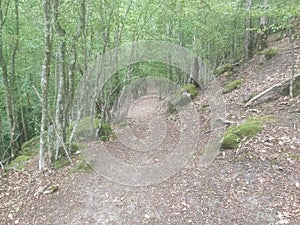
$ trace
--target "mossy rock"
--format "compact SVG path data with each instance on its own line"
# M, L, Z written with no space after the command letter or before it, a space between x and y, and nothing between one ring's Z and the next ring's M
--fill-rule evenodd
M58 170L66 166L69 166L71 163L68 159L62 158L58 160L53 163L53 168L56 170Z
M227 149L236 149L238 146L240 141L240 137L237 135L231 132L227 132L224 137L222 144L222 148Z
M75 134L75 137L80 140L93 140L95 139L95 135L100 122L100 119L95 119L97 118L92 119L89 117L83 117L78 123ZM75 124L73 122L69 127L67 133L67 137L69 137L72 131Z
M180 93L183 94L181 93L186 92L190 94L191 99L193 99L197 96L198 92L196 86L193 84L188 84L184 85L180 90Z
M243 80L241 79L237 79L233 81L232 81L226 85L224 86L223 91L222 93L225 94L230 92L236 89L241 88L239 87L243 84Z
M35 136L37 137L34 137L28 141L23 143L21 147L21 151L22 155L24 155L31 156L36 155L38 154L39 146L39 141L40 137L39 136Z
M79 159L79 160L74 167L70 168L69 171L70 173L85 172L91 172L93 169L92 163L87 161L88 160L86 160L81 156Z
M31 159L31 156L25 155L19 155L19 156L15 158L15 159L11 161L7 168L9 169L14 168L21 170L24 169L24 164Z
M213 74L217 77L226 72L232 71L234 70L234 66L232 64L228 63L226 64L225 64L219 67L214 70Z
M116 135L115 134L112 129L110 124L108 123L103 123L99 129L98 134L100 138L101 141L107 141L111 138L115 138Z
M190 103L192 99L193 99L197 96L198 92L196 86L193 84L186 84L186 85L179 89L169 102L169 107L168 112L171 113L176 113L180 111L183 108Z
M267 60L271 59L277 55L278 55L278 49L274 48L270 48L264 51L264 55Z
M224 138L222 144L222 148L225 149L236 149L238 146L241 140L249 138L251 138L256 135L256 134L262 130L262 126L264 122L269 118L265 117L258 117L256 118L250 118L245 122L241 124L232 127L228 129L225 133Z

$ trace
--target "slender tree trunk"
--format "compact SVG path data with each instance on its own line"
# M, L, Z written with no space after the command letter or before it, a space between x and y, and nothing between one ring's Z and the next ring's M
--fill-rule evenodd
M291 29L290 27L289 32L289 40L291 47L292 54L291 59L292 69L291 73L291 77L289 85L289 93L290 97L293 97L294 96L293 89L294 80L295 72L295 63L296 59L294 58L296 58L295 53L294 40Z
M65 113L65 121L67 122L69 111L73 103L74 97L74 93L75 89L74 85L75 77L75 72L77 61L77 43L80 37L83 36L83 39L85 43L86 41L86 26L87 22L86 15L86 0L81 0L80 10L79 25L75 34L74 33L73 40L71 46L70 55L71 55L70 59L68 75L69 82L68 87L68 100ZM69 143L68 150L70 153L72 147L74 132L72 132L69 138ZM83 69L84 71L86 70L87 52L86 47L84 50L84 54L85 56Z
M39 170L42 171L44 170L44 157L46 148L46 144L47 140L46 134L48 123L48 83L50 72L51 47L51 15L50 10L51 4L51 0L43 0L44 25L44 43L45 47L44 54L44 58L42 66L41 79L41 90L42 116L41 121L40 138L39 161Z
M65 39L66 33L64 29L62 27L59 21L58 14L59 16L59 10L60 0L55 0L53 10L54 25L56 33L57 33L59 44L57 52L57 80L58 78L57 84L58 84L56 100L55 117L55 127L57 131L57 134L55 148L55 160L57 160L59 155L59 151L61 146L61 140L65 141L65 137L64 116L64 110L65 106L63 97L65 93L64 91L65 89L65 56L66 46Z
M6 110L9 124L10 134L10 154L12 158L16 155L17 147L17 140L15 140L15 123L16 123L15 119L14 106L13 87L11 86L11 82L9 78L8 67L7 62L3 53L3 32L5 20L5 17L7 12L7 8L4 7L4 3L0 0L0 61L2 72L2 80L4 88L5 93L6 105ZM16 8L16 12L18 15L18 11ZM15 6L18 6L17 2Z
M245 20L245 33L244 50L244 57L247 62L251 57L251 53L252 49L251 44L251 30L250 32L251 24L251 17L250 12L252 5L252 0L247 0L246 3L246 13L248 14L246 19Z
M268 47L267 38L268 37L267 34L266 25L267 27L267 18L266 13L268 5L268 1L267 0L263 0L264 15L260 17L260 30L258 34L258 50L261 51Z

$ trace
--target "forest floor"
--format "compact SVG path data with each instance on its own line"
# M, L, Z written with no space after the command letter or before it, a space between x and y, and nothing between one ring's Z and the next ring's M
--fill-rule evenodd
M91 172L69 173L70 165L58 170L49 168L42 174L37 172L38 158L34 157L25 164L24 170L11 170L5 173L0 172L0 224L123 224L255 224L299 224L300 218L300 96L294 98L270 95L261 98L248 107L244 109L244 99L251 94L260 92L289 77L291 66L291 52L287 39L272 42L273 47L279 48L279 54L263 63L260 55L256 55L250 62L239 67L236 75L244 80L240 88L224 95L224 103L226 107L224 118L238 123L250 117L267 116L271 118L263 126L263 130L251 139L244 140L236 150L225 150L220 152L208 168L203 169L199 163L201 152L194 154L185 167L164 181L144 186L124 185L111 181L96 170L104 165L97 153L101 147L98 142L87 143L89 155L93 157L95 169ZM183 125L176 116L165 113L166 107L157 97L141 98L129 113L131 117L129 124L136 136L143 138L149 134L149 118L159 116L166 124L166 139L153 151L135 153L118 141L109 141L103 145L114 157L129 164L147 165L162 161L170 155L174 146L178 145L178 136ZM202 149L209 136L208 126L211 112L208 106L201 113L201 140L195 144L198 149ZM191 104L197 109L206 102L200 95ZM57 187L53 193L44 191L52 185ZM223 75L218 78L221 84L228 82ZM126 128L118 128L120 132Z

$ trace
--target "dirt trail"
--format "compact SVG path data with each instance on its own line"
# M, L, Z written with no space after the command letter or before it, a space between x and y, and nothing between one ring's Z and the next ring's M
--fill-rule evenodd
M300 224L300 116L298 110L300 106L300 97L295 98L281 97L270 102L259 101L247 109L243 109L243 96L260 91L287 77L290 66L287 54L281 53L263 66L259 64L259 58L254 58L250 65L244 65L238 72L244 80L243 87L225 95L225 103L227 107L225 118L239 122L251 116L264 116L271 115L272 119L265 124L262 131L255 137L242 143L237 150L222 151L208 168L204 169L199 163L201 151L194 154L188 164L169 179L162 182L143 187L126 186L110 181L102 176L97 169L90 173L68 174L68 167L55 172L50 169L42 175L35 172L36 158L30 161L25 172L12 171L8 174L0 174L1 185L0 199L1 203L0 224L127 224L208 224L239 224ZM97 167L98 151L104 147L110 150L111 154L119 160L131 164L147 165L162 161L172 154L172 150L178 143L178 136L183 125L177 116L166 114L166 104L154 98L144 98L139 100L129 113L130 117L129 124L134 134L141 139L151 134L151 117L162 117L167 125L164 142L146 152L132 151L118 141L113 141L101 146L96 142L88 143L88 150L96 155L94 159ZM204 147L209 135L210 108L206 108L199 116L202 128L200 133L201 138L197 145L200 150ZM49 183L59 184L58 191L48 195L37 193L38 188ZM192 103L196 108L205 103L205 99L199 97ZM284 45L282 41L277 45Z

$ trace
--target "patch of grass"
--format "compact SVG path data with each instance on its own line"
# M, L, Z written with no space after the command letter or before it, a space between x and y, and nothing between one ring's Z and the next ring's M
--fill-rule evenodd
M262 130L262 126L264 122L267 118L265 117L258 117L256 118L249 118L246 122L232 127L228 129L225 133L224 138L222 144L222 148L225 149L235 149L239 146L240 141L246 138L250 138L256 135L256 133L260 132Z
M264 54L265 58L268 60L272 58L277 55L278 55L278 49L274 48L270 48L266 50L265 49Z
M225 86L223 90L223 94L229 93L230 92L236 89L240 88L241 84L242 86L243 80L241 79L237 79L231 82L226 85Z
M213 73L214 75L219 76L224 73L228 71L232 71L233 69L233 65L229 63L225 64L215 69Z
M21 170L25 168L24 167L25 162L29 161L31 158L31 156L25 155L20 155L13 160L11 162L8 166L7 168L9 169L14 168Z
M53 165L54 169L57 170L61 169L62 168L71 164L72 163L68 160L64 158L60 159L54 162Z

